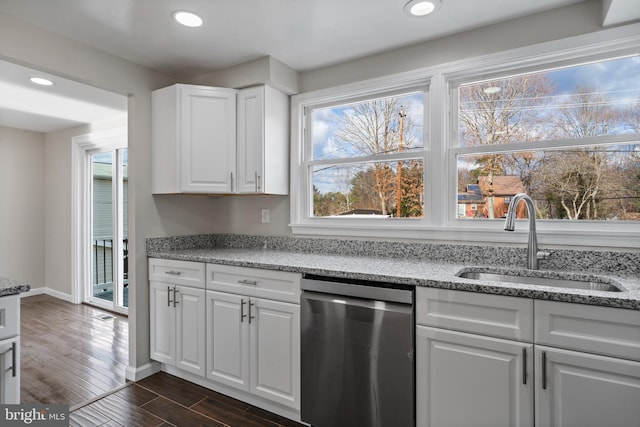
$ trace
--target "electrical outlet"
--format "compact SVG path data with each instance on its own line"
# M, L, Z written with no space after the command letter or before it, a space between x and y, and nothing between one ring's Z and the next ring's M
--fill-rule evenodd
M269 209L262 209L261 215L262 223L269 223L270 219L269 214L270 214Z

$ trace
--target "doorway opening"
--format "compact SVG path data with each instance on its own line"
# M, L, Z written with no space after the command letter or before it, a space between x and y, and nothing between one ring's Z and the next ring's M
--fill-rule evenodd
M75 302L85 302L117 313L128 314L129 296L128 184L128 154L126 128L74 137L74 147L76 175L78 179L73 181L78 185L75 192L74 203L77 216L76 255L74 259L79 263L74 270L76 277L74 289L76 290Z

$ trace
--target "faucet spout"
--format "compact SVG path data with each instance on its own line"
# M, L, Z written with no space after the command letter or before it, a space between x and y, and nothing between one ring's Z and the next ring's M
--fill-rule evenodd
M529 230L527 250L527 269L538 269L538 259L547 259L550 253L539 251L538 248L536 227L535 208L532 200L526 193L517 193L512 199L509 205L505 221L504 228L507 231L515 231L516 209L521 200L525 202L529 221Z

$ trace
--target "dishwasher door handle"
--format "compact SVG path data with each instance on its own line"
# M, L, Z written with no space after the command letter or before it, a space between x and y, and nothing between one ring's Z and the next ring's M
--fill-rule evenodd
M302 291L302 298L313 304L314 301L322 305L336 305L353 306L373 310L387 311L411 314L412 312L412 306L408 304L359 298L348 297L350 296L327 294L310 291Z

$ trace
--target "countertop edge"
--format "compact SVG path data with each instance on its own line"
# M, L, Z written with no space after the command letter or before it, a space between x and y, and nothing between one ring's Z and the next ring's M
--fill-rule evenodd
M1 277L0 278L0 297L15 295L26 292L30 291L31 288L29 284L27 284L17 281Z
M626 287L628 291L617 293L595 291L558 289L545 286L516 284L500 282L488 282L480 283L455 276L455 272L470 266L457 263L444 263L427 261L383 259L365 257L302 253L294 253L283 251L248 249L231 249L215 248L208 249L165 251L149 251L146 256L153 258L209 263L242 267L258 268L306 274L312 274L354 279L376 281L451 290L456 290L499 295L627 309L640 310L640 281L621 278L608 274L602 275L618 278ZM339 265L342 259L350 260L355 266L344 267Z

